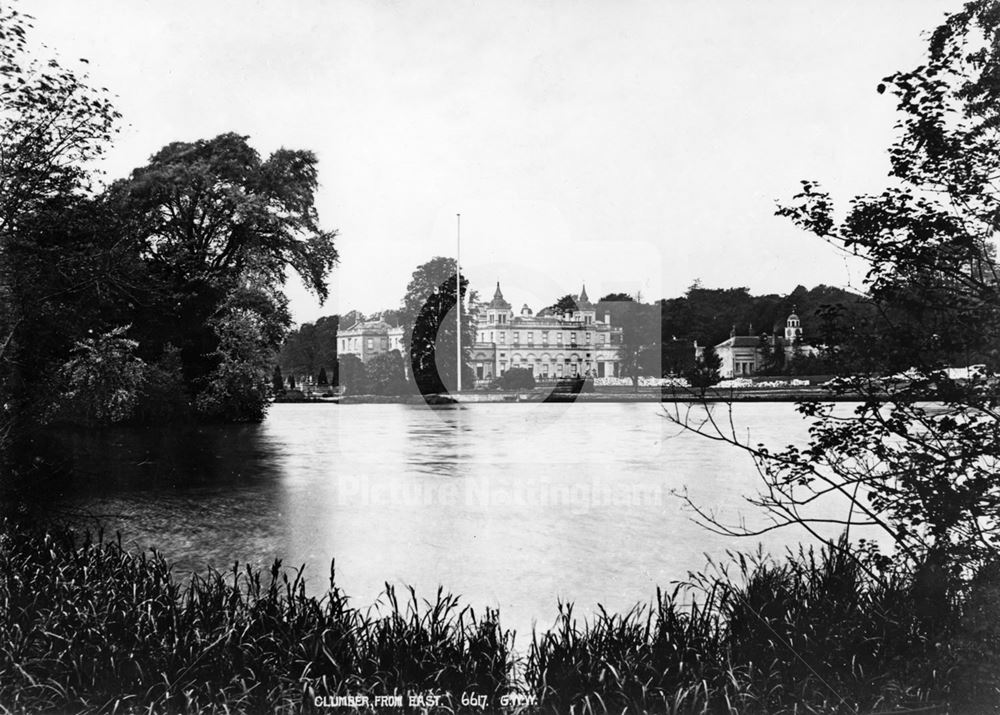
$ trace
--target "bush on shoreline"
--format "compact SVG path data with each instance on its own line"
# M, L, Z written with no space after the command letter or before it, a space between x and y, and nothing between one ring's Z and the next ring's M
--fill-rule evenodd
M129 553L119 543L8 524L0 539L0 712L293 712L317 710L316 696L434 692L445 695L440 711L481 712L460 702L463 691L488 695L487 712L500 710L501 696L514 692L533 702L523 712L616 712L727 713L890 712L932 707L963 714L1000 711L1000 568L986 567L962 594L944 593L920 571L869 571L876 562L830 547L777 560L734 555L735 573L698 574L693 581L624 614L602 613L581 623L565 603L553 630L534 634L523 659L513 652L513 633L503 630L495 610L479 615L439 590L434 600L421 604L412 590L402 599L390 586L378 604L367 610L354 609L333 581L324 598L306 597L302 577L273 566L269 573L245 567L179 582L161 555Z

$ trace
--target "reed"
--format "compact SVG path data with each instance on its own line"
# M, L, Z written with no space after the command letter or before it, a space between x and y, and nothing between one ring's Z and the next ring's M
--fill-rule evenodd
M507 692L513 666L512 633L501 631L495 611L480 616L440 590L433 601L420 602L412 591L402 602L390 586L381 602L363 611L351 607L331 575L330 589L322 599L306 596L301 571L289 574L277 561L267 573L247 567L193 578L184 586L173 578L167 562L158 554L131 554L119 542L66 532L44 533L9 525L0 540L0 712L297 712L314 710L317 696L426 692L451 693L471 686L491 695Z
M974 586L958 593L929 585L922 568L890 567L877 572L844 542L817 550L802 550L781 560L732 553L727 563L696 575L669 594L658 592L654 604L620 615L601 611L591 620L574 619L571 606L562 605L555 629L533 637L527 660L527 680L543 712L765 713L973 712L1000 712L1000 568L984 569Z
M841 544L776 559L738 554L626 613L599 612L590 619L578 619L572 604L562 602L553 629L533 633L523 658L514 654L512 633L502 628L497 611L477 613L440 589L429 601L389 586L375 604L362 610L351 606L331 571L329 589L322 598L307 597L301 570L239 568L178 581L161 555L131 553L119 541L61 531L44 531L9 523L0 532L0 712L330 712L316 699L336 695L441 694L441 712L483 712L460 701L463 691L488 695L486 712L500 711L501 697L515 692L535 704L507 707L507 711L598 713L743 713L1000 712L1000 567L988 566L958 591L937 588L924 570L896 566L875 574Z

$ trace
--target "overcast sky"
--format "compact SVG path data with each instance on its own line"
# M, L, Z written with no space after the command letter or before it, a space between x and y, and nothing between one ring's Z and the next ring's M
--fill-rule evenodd
M510 302L539 308L586 282L592 299L611 291L641 292L645 299L680 295L695 278L710 287L748 286L755 292L790 292L798 283L861 287L862 272L827 245L774 216L774 200L793 195L801 178L816 178L842 198L882 187L888 166L884 150L893 135L893 100L874 91L881 77L921 62L924 32L962 4L954 0L811 1L807 0L567 0L511 1L303 0L288 2L34 0L21 6L37 18L35 39L51 46L65 60L87 57L92 81L115 93L126 124L105 168L113 176L123 175L169 141L208 138L229 130L245 134L263 155L281 147L313 149L321 160L318 208L324 226L338 229L341 264L332 279L332 298L323 308L293 279L287 287L298 322L353 308L368 312L398 305L413 268L434 255L454 255L457 213L462 213L462 263L475 289L488 296L499 279Z

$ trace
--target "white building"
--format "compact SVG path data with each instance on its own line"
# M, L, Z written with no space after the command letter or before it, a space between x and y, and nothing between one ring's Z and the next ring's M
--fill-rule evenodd
M402 354L403 327L390 327L384 320L360 321L349 328L338 333L338 355L352 354L357 356L365 363L375 355L397 349Z
M498 282L493 299L479 310L476 322L476 341L471 350L471 359L478 383L487 383L512 368L522 368L531 371L536 379L542 380L576 376L610 377L619 375L619 347L621 343L621 328L611 325L610 314L606 314L599 320L594 306L589 300L584 286L576 302L576 309L562 314L543 310L537 315L525 304L517 315L503 296Z
M729 338L715 346L715 351L721 362L719 373L722 378L732 378L752 375L765 367L765 352L761 341L766 341L772 351L782 350L786 361L791 360L797 350L802 355L815 355L819 349L804 342L801 320L794 311L786 319L783 339L773 335L737 335L735 325Z

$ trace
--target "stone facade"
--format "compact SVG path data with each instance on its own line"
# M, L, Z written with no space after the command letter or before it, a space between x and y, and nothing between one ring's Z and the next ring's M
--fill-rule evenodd
M595 307L589 300L584 287L576 301L576 310L559 315L543 309L536 316L526 304L517 315L504 298L498 282L492 301L479 307L476 319L476 341L469 353L478 385L487 384L511 368L529 369L537 380L551 380L574 376L613 377L619 374L619 348L621 341L621 327L611 326L610 315L605 315L599 322Z
M403 351L402 341L403 335L403 327L392 327L382 320L360 321L346 330L340 331L338 335L338 355L352 354L357 356L364 362L379 354L393 350Z

